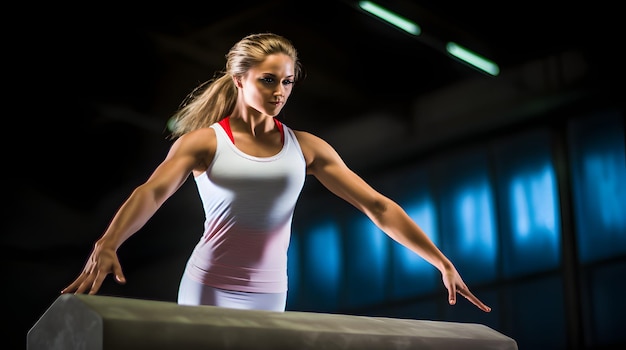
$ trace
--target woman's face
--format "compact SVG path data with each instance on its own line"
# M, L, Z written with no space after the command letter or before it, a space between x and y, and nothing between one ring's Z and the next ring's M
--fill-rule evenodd
M288 55L282 54L273 54L268 56L265 60L258 65L253 67L241 78L240 93L242 93L245 104L261 113L274 117L281 111L291 93L294 83L294 62Z

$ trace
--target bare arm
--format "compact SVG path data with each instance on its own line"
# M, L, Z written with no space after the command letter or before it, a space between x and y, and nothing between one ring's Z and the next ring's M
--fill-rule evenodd
M214 153L215 146L213 130L202 129L183 136L175 141L167 155L145 182L136 188L118 210L104 233L96 242L83 270L75 280L61 292L64 293L83 293L96 294L108 274L113 273L119 283L126 283L117 255L117 250L126 240L143 227L169 197L179 189L193 171L203 171Z
M438 269L442 275L443 282L448 291L449 303L452 305L456 303L456 294L459 293L482 310L488 312L492 310L472 294L449 259L441 252L424 232L398 204L375 190L356 174L348 168L336 151L325 141L309 133L297 132L298 138L307 162L307 172L315 177L328 189L334 194L350 203L370 218L372 222L390 237L419 255Z

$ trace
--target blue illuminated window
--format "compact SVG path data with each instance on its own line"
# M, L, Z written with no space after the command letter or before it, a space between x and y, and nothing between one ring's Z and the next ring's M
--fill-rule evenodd
M511 138L496 143L495 160L497 172L502 244L502 262L503 272L506 277L512 277L524 274L548 270L558 267L560 260L560 213L556 178L551 153L550 137L548 131L537 131Z
M571 122L568 127L573 194L578 249L581 262L585 263L626 253L626 160L623 117L617 113L609 113Z
M310 226L301 237L302 241L302 271L305 278L302 284L306 286L306 293L307 305L315 310L324 311L331 311L336 309L338 305L342 267L342 253L340 232L339 227L335 221L328 219L314 223Z
M496 264L498 247L492 188L488 172L488 163L485 151L469 151L454 157L451 157L437 168L438 189L441 195L440 225L441 229L442 249L447 256L451 259L467 283L491 281L496 277L497 268Z
M385 291L387 287L388 265L388 249L390 240L387 235L374 225L372 221L359 211L355 218L348 222L345 244L347 249L345 255L345 267L347 286L346 284L347 297L344 305L350 307L382 302L385 297Z

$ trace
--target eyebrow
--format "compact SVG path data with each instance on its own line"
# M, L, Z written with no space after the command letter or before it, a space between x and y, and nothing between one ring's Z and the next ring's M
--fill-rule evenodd
M267 75L272 77L276 77L276 75L272 73L267 72L263 72L262 74ZM290 75L286 76L286 78L294 78L295 76L295 74Z

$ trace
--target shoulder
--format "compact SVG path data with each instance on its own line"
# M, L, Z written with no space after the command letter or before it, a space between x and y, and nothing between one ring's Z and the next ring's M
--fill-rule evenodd
M300 143L326 143L323 139L309 132L298 130L294 130L292 129L297 139Z
M308 165L321 160L327 161L334 160L338 160L339 156L333 147L323 139L309 132L301 131L293 131L296 137Z
M177 138L174 142L174 144L182 145L197 146L207 145L215 142L216 138L216 133L214 129L210 127L206 127L198 129L186 133Z
M177 155L183 157L191 157L196 160L195 162L199 164L209 164L213 157L217 146L216 133L214 129L209 127L205 127L185 133L175 140L171 148L170 153L175 156Z
M303 151L310 148L314 148L311 151L318 147L331 147L326 141L319 137L309 132L296 130L293 131Z

